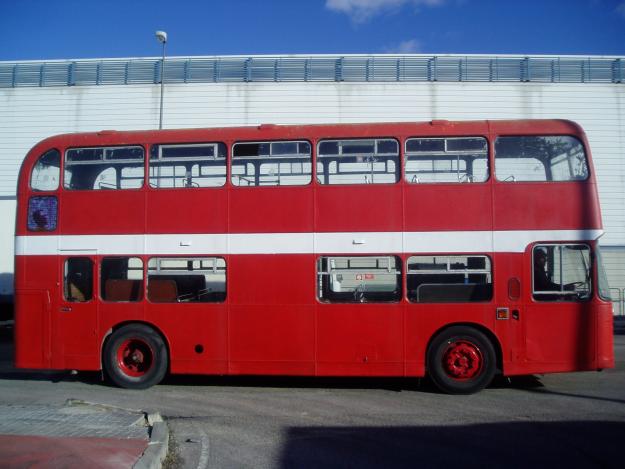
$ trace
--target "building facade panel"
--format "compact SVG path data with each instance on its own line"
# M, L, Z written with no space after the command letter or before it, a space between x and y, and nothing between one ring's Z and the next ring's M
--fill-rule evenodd
M611 258L625 243L625 85L611 81L566 83L511 81L416 81L366 81L366 76L359 81L321 81L255 80L253 75L250 80L181 82L165 85L164 128L171 128L255 125L262 123L288 124L309 123L400 121L549 118L561 118L576 121L586 130L593 152L606 233L602 240L604 246L613 248L606 257ZM0 226L1 240L12 237L17 172L25 153L39 140L54 134L108 129L125 130L158 128L160 86L154 83L105 85L57 86L0 87L0 200L3 218L11 221ZM0 274L0 294L11 289L8 284L13 268L12 242L0 244ZM610 262L611 278L621 283L618 262ZM286 74L288 66L280 71Z

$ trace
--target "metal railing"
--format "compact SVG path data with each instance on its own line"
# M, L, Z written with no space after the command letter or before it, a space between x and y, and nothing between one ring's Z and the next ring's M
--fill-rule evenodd
M280 82L527 82L550 83L623 83L625 79L625 57L582 57L572 56L550 57L504 56L456 56L448 55L434 56L412 55L398 56L382 55L350 56L265 56L243 57L238 56L171 58L166 61L165 82L170 83ZM0 88L31 87L152 84L161 84L162 62L161 58L133 58L129 59L100 59L57 61L0 62Z

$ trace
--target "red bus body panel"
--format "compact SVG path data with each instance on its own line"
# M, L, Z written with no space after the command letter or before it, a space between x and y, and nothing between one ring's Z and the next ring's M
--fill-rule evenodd
M34 241L41 237L180 234L181 246L185 235L287 234L380 233L395 236L416 232L504 232L523 230L602 230L595 178L587 142L580 127L568 121L492 121L253 127L57 135L38 144L27 154L19 178L16 235ZM214 303L163 304L147 301L117 303L100 300L100 287L95 280L94 299L85 303L66 303L62 298L63 262L74 254L59 247L58 255L17 255L15 268L16 298L16 363L17 367L101 370L102 346L111 330L129 322L148 323L163 335L170 353L171 373L390 376L422 376L426 371L427 344L438 331L455 324L474 325L492 339L505 375L601 369L613 366L611 305L596 296L586 303L538 303L531 296L531 245L523 252L483 252L492 260L494 293L491 301L480 303L411 304L406 297L406 280L403 274L402 299L395 303L342 304L320 302L317 298L316 262L324 252L283 254L255 253L252 245L248 254L226 254L189 251L198 256L222 256L227 264L226 302ZM55 147L63 156L67 148L100 146L141 145L148 156L151 145L165 143L223 142L230 149L236 141L305 140L311 143L314 164L319 140L337 138L396 138L402 159L407 137L481 136L489 139L490 178L482 184L411 184L401 178L396 184L321 185L313 178L309 185L273 187L234 187L229 180L223 188L162 189L150 188L147 167L144 188L124 190L32 192L29 186L30 170L44 152ZM497 181L493 174L495 137L514 135L573 135L585 144L590 174L586 181L509 183ZM33 195L49 195L58 197L58 228L47 233L27 230L28 198ZM78 254L93 258L97 279L99 262L106 255L94 248L94 252ZM496 308L507 307L517 319L496 320ZM512 299L507 288L511 278L520 284L520 296ZM404 266L411 253L379 252L399 256ZM145 271L151 252L140 255ZM350 238L344 249L355 249Z

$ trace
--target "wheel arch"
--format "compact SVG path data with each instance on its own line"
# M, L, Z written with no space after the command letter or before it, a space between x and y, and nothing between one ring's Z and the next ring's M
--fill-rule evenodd
M425 361L424 359L426 373L427 373L428 363L428 358L431 348L431 344L438 335L452 327L460 326L473 328L479 331L485 335L491 343L495 351L496 359L496 373L503 374L503 355L500 341L492 330L480 323L466 322L453 322L445 325L436 330L430 337L427 343L425 351Z
M154 324L147 321L139 320L128 320L116 324L107 330L102 339L100 346L100 370L104 370L103 361L103 356L106 344L114 332L126 326L133 325L143 325L151 328L160 336L164 343L169 357L167 368L168 373L170 372L171 362L171 347L168 339L161 329Z

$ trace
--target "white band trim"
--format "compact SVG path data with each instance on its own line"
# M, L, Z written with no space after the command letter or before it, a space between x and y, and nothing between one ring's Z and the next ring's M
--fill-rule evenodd
M581 241L596 240L603 234L603 230L591 229L587 230L542 230L484 231L408 232L351 232L329 233L260 233L238 234L168 234L146 235L64 235L16 236L15 253L20 256L71 254L128 255L174 255L207 254L213 255L262 254L329 254L420 253L477 253L500 252L524 252L528 245L535 242Z

